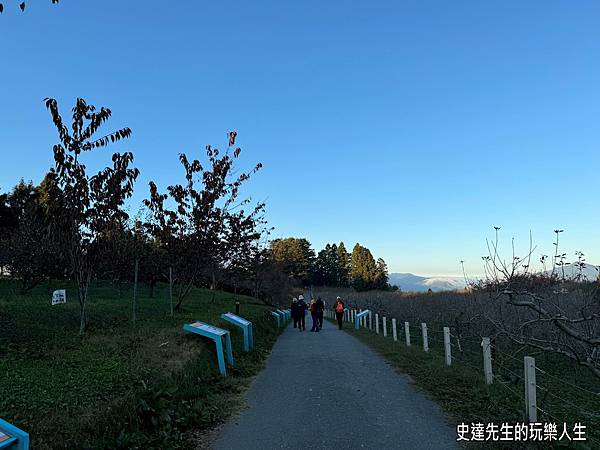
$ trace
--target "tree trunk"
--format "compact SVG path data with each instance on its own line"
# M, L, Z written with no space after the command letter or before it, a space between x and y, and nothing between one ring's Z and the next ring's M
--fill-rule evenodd
M150 298L154 298L154 294L155 290L156 280L154 276L152 276L150 280L150 289L149 296Z
M216 287L217 289L216 283L216 279L214 271L212 273L212 297L211 302L214 303L216 298Z
M78 291L79 300L80 306L80 327L79 334L82 335L85 333L87 326L87 313L86 309L88 292L90 284L91 278L91 271L87 274L80 272L77 277Z
M78 288L78 293L80 308L80 325L79 334L82 335L85 333L86 327L86 305L87 295L85 282L82 275L77 276Z
M170 304L170 309L171 317L173 317L173 296L172 287L173 283L172 274L172 267L169 267L169 284Z
M135 325L136 320L137 292L138 279L139 259L136 258L135 263L134 279L133 296L132 316L132 320Z
M186 295L188 294L192 287L193 283L191 280L187 285L183 286L183 288L180 284L180 288L178 292L178 296L177 303L174 309L179 312L183 302L183 301Z

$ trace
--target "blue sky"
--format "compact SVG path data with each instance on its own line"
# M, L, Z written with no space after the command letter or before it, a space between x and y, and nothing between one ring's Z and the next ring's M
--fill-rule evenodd
M114 111L109 128L131 126L134 137L112 151L133 150L140 173L133 204L139 204L147 194L147 182L153 178L161 187L182 179L177 153L200 156L206 144L224 146L228 129L236 129L246 168L260 161L265 168L247 184L246 193L256 200L265 200L276 237L306 236L318 250L327 242L361 243L386 260L390 270L430 275L459 275L461 258L470 274L480 273L486 239L499 224L507 252L513 235L520 254L526 249L530 229L539 248L534 254L553 252L553 228L563 228L564 252L585 251L589 261L600 265L599 213L600 75L600 3L591 2L362 1L244 2L86 1L62 0L57 7L44 0L30 1L25 14L16 11L18 2L8 0L0 20L1 69L0 74L0 189L7 190L22 177L39 181L52 162L51 148L57 139L42 99L55 96L67 114L77 96ZM110 160L106 150L89 156L90 168Z

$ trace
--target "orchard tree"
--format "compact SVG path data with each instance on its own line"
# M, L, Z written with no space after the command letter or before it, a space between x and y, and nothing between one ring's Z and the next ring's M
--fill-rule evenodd
M264 215L265 203L258 203L248 214L242 209L234 213L231 212L226 215L226 225L221 247L223 249L221 253L222 258L221 262L225 276L233 286L236 294L240 283L244 281L251 281L252 266L254 262L253 257L260 247L260 241L261 237L270 231L265 228L266 222ZM249 203L248 199L245 203Z
M45 279L55 274L55 268L58 262L56 247L48 232L48 218L41 202L41 187L36 187L30 182L26 184L22 179L14 188L8 197L8 205L14 219L14 226L4 231L6 238L5 248L6 254L5 264L11 275L21 280L21 291L25 292L36 286Z
M190 161L185 154L180 154L179 158L185 173L185 183L168 186L166 194L160 194L155 183L150 181L150 198L144 201L150 212L150 218L146 225L152 236L166 248L168 261L173 270L174 278L178 285L176 310L180 309L184 299L194 285L200 283L208 270L216 279L216 271L222 268L223 256L226 252L228 243L226 238L228 219L236 207L241 186L247 180L263 166L260 162L249 172L243 172L236 176L235 163L242 151L238 146L233 150L237 133L233 131L229 133L227 150L221 155L219 150L210 146L206 146L207 168L198 160ZM176 209L166 208L165 203L170 198Z
M112 165L90 176L81 160L83 154L129 137L131 133L130 128L123 128L96 138L96 134L100 128L111 116L111 110L103 107L98 110L81 98L77 99L73 109L71 130L65 125L59 111L56 100L48 98L44 100L58 133L60 143L53 146L55 166L48 175L52 188L48 195L48 206L52 226L60 238L61 248L68 260L69 269L76 281L80 311L80 335L85 332L87 322L86 313L89 286L95 270L99 253L98 245L101 238L109 233L115 224L127 221L128 216L123 207L124 201L132 195L134 183L139 174L138 169L130 167L134 157L131 152L112 154Z
M125 221L114 221L99 238L96 243L97 259L95 272L99 278L111 281L113 286L116 286L119 298L121 298L123 282L127 282L132 280L135 255L135 244L134 233L130 224Z
M8 194L0 194L0 274L3 274L6 267L7 267L10 257L10 251L9 247L10 241L9 237L19 225L13 211L8 204Z

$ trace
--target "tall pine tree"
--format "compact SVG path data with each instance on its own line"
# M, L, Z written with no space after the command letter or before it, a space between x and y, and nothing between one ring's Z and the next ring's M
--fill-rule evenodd
M377 267L374 259L369 249L358 244L356 244L353 250L351 260L351 271L352 287L357 291L364 291L374 289L375 283L377 276Z
M338 272L336 278L337 286L342 287L350 287L351 256L347 251L343 242L340 242L339 246L337 246L337 258Z

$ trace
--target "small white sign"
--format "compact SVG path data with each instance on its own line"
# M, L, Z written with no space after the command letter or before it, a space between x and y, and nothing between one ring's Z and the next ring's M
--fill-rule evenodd
M63 290L56 290L53 292L52 301L52 305L54 305L66 303L66 292L63 288Z

